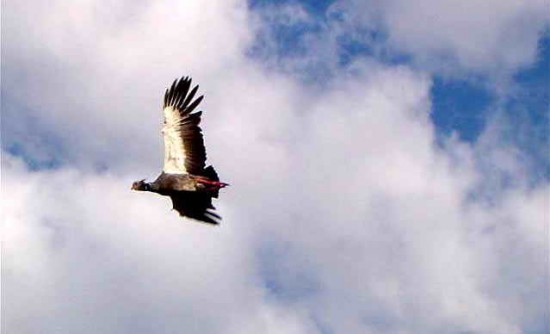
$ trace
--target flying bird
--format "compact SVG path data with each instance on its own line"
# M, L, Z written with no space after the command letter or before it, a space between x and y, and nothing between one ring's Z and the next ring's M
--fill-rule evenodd
M203 222L218 225L221 219L212 204L212 198L218 198L219 189L226 187L227 183L220 182L218 175L212 166L205 167L206 153L200 124L202 111L194 112L202 100L203 96L194 99L198 89L198 85L191 89L191 78L183 77L175 82L165 91L163 110L164 120L162 131L164 142L164 166L162 172L154 182L148 183L144 179L133 183L131 190L154 192L171 198L174 208L180 215Z

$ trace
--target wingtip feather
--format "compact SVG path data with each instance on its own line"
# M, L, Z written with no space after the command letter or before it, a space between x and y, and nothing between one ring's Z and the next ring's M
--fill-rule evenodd
M174 81L171 86L166 91L164 97L164 103L163 108L169 107L173 107L181 112L185 113L189 113L196 108L198 104L203 100L203 96L198 98L193 101L194 95L195 97L197 90L198 92L199 85L197 85L190 91L192 80L189 76L185 76L175 80Z

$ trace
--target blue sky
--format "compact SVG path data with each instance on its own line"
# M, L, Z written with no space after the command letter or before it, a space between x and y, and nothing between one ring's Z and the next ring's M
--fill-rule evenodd
M544 333L548 331L548 203L550 168L548 152L550 45L545 1L426 0L358 1L197 1L135 2L85 1L69 5L61 1L17 1L2 7L2 215L5 222L2 237L2 318L5 332L116 333L338 333ZM215 204L224 219L221 227L213 229L177 216L163 197L129 191L132 181L158 176L163 158L160 101L166 85L181 75L191 75L203 94L203 126L209 162L229 184Z
M530 143L522 143L528 147L535 146L540 148L547 142L548 110L548 92L550 52L550 38L546 29L540 32L536 58L531 64L518 69L511 74L512 84L521 92L508 96L501 96L490 87L488 76L471 74L466 76L450 77L436 73L433 76L432 97L433 107L431 116L438 134L447 136L456 131L461 140L471 142L475 141L483 130L487 120L499 106L505 106L503 111L509 118L519 117L531 129L535 129L536 134ZM270 37L276 40L276 52L270 49L269 57L284 58L307 52L308 45L304 37L310 34L323 34L323 28L329 19L327 11L334 1L249 1L252 9L269 8L274 5L299 4L316 19L309 22L296 22L292 24L277 22L270 27ZM391 65L400 64L410 64L411 56L406 53L386 49L383 53L372 51L377 47L370 44L383 43L387 32L376 28L367 32L374 40L362 41L346 35L339 36L338 64L344 68L352 59L363 57L374 57L380 61ZM313 67L307 69L314 78L324 70ZM252 48L254 57L254 48L261 48L264 43L260 37ZM530 156L541 164L540 157ZM514 121L512 126L521 126ZM523 110L511 110L518 107ZM517 128L509 130L514 133Z

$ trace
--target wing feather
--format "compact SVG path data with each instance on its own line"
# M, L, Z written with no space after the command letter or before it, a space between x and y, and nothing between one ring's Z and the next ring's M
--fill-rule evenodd
M191 101L194 97L199 87L198 85L193 88L193 89L188 95L188 96L185 100L182 106L184 109L189 105Z
M183 174L187 173L196 175L200 175L204 170L206 158L206 152L201 128L199 127L202 112L193 112L203 99L203 95L192 101L198 89L198 84L189 92L191 85L191 79L188 77L184 77L179 80L175 80L171 87L166 91L164 99L164 121L163 130L165 150L164 168L164 172L168 173Z
M187 107L186 106L186 111L187 113L191 113L198 105L202 100L203 98L203 96L201 96L198 98L192 103Z
M182 216L188 217L199 221L215 225L219 224L222 218L214 211L215 209L212 203L212 197L204 193L180 191L179 192L175 192L170 195L173 205L173 209L177 211Z

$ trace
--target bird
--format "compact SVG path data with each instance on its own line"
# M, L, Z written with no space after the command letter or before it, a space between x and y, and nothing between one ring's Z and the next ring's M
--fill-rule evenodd
M206 151L200 126L202 111L194 112L204 96L195 97L199 87L198 84L191 90L192 80L188 75L175 80L171 86L167 88L164 96L163 109L164 120L161 132L164 140L164 164L161 174L152 182L145 182L145 179L133 182L131 189L137 191L147 191L170 197L174 209L178 212L180 216L190 218L207 224L218 225L221 221L221 216L216 212L212 202L212 198L218 198L220 189L229 185L220 181L218 175L213 166L206 166Z

